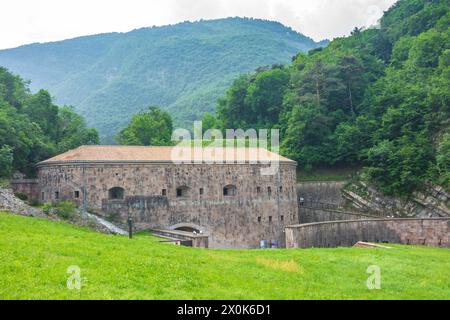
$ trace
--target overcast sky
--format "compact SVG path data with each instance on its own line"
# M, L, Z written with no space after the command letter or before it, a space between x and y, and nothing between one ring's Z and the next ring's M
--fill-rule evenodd
M394 4L397 0L0 0L0 48L9 48L29 43L55 41L85 35L116 31L125 32L133 29L155 25L167 25L187 20L212 19L234 16L261 18L278 21L316 40L328 39L349 34L355 26L362 27L375 24L384 11Z

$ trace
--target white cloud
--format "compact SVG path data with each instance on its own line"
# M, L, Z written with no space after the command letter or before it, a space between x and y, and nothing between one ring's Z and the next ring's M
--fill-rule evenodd
M38 0L1 0L0 7L0 48L12 47L28 43L60 40L83 35L115 31L124 32L137 28L155 25L165 25L187 20L212 19L234 16L243 16L276 20L318 40L346 35L356 26L361 27L374 24L384 11L397 1L395 0Z

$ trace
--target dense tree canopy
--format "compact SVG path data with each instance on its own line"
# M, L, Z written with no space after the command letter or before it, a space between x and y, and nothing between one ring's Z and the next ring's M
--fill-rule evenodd
M324 49L313 49L308 54L298 53L290 66L260 69L254 75L244 75L237 79L219 104L215 122L225 128L281 128L282 153L298 161L301 167L306 168L341 165L352 165L365 166L365 176L380 187L385 193L407 195L431 181L449 187L449 183L450 55L450 14L447 0L399 0L381 19L379 29L354 30L351 36L334 40ZM209 114L208 122L213 123Z
M265 128L276 125L279 121L279 117L282 107L284 94L289 82L289 71L277 65L270 68L260 68L256 74L250 76L244 75L237 79L232 86L227 92L225 97L219 100L217 113L225 128L232 128L257 127Z
M150 107L148 111L133 115L129 125L121 131L117 138L118 142L123 145L156 146L161 146L170 145L173 128L171 116L157 107Z
M0 177L7 177L17 170L32 176L35 172L34 164L58 153L86 144L99 144L99 139L96 130L87 128L83 118L76 114L71 107L59 107L53 104L50 94L45 89L33 94L29 92L27 84L19 77L13 75L4 68L0 68Z

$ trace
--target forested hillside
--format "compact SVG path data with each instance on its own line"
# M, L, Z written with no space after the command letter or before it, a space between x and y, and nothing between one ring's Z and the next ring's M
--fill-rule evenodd
M209 126L218 126L224 128L281 128L283 154L298 161L300 166L307 170L320 167L347 166L365 166L363 178L375 183L386 194L407 195L431 182L450 187L450 17L448 0L400 0L381 19L379 28L364 30L355 29L351 36L334 40L325 49L315 49L306 54L300 53L290 65L261 69L258 73L244 75L238 78L220 101L215 120L209 113L205 119Z
M278 23L253 19L229 18L220 20L189 22L163 27L144 28L127 33L111 33L43 44L36 44L0 51L0 65L8 68L31 82L31 89L46 88L56 97L56 103L72 105L86 118L88 124L98 129L104 142L109 142L129 120L132 114L155 104L172 114L176 125L186 125L192 121L200 118L205 111L213 111L218 97L224 93L237 75L252 71L262 65L286 63L297 53L322 45Z
M54 104L48 91L41 90L34 94L30 93L26 83L19 77L12 74L4 68L0 68L0 178L8 178L17 170L30 176L34 174L35 164L54 155L82 145L99 143L99 137L96 129L88 129L83 118L74 112L70 106L59 107Z

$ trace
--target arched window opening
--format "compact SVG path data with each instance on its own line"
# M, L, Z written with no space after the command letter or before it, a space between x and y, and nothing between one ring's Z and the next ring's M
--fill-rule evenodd
M124 189L119 187L114 187L109 190L109 199L112 200L119 200L124 199Z
M232 185L229 185L223 188L223 195L226 196L235 196L237 194L237 190L236 186Z
M178 198L185 197L189 196L188 195L189 188L185 186L183 186L178 188L177 187L176 193Z

